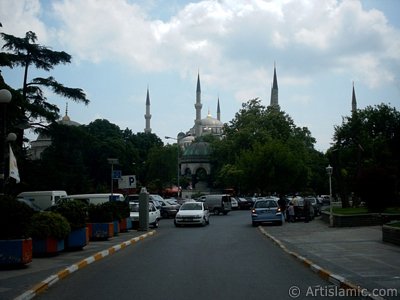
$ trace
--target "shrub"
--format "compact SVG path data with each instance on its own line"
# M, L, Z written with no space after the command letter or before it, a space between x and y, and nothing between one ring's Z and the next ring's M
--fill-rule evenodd
M130 212L129 205L127 202L121 201L110 201L103 204L106 208L107 210L112 212L113 218L113 220L121 220L130 216Z
M71 230L70 226L66 218L60 214L56 212L47 211L43 211L33 215L32 220L30 227L30 233L32 238L43 239L49 238L49 237L57 239L63 239L67 237Z
M108 202L100 204L89 204L88 209L89 222L94 223L112 222L113 220L113 214L111 208L107 204Z
M78 200L69 200L61 199L56 205L52 207L52 211L58 212L59 213L66 218L69 223L72 230L79 229L85 227L88 219L88 205Z
M0 196L0 239L4 240L9 239L21 239L29 237L29 230L28 230L33 214L36 212L26 204L7 196Z

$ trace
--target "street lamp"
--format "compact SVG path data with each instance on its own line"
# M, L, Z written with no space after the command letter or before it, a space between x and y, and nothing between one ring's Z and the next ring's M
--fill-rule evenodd
M180 190L180 176L179 159L179 139L167 136L165 136L165 139L172 139L177 141L177 180L178 192L178 196L179 198Z
M6 136L6 104L7 104L11 101L12 97L11 92L5 89L1 89L0 92L0 109L2 110L0 114L0 118L2 118L0 126L1 128L0 141L1 139L0 151L1 167L0 171L1 171L0 177L1 183L1 187L0 194L4 194L5 180L5 158Z
M332 191L331 178L333 170L333 167L329 165L326 167L326 171L329 177L329 188L330 206L330 226L333 227L333 220L332 203Z
M111 163L111 198L113 195L113 188L114 172L114 164L118 164L119 163L118 159L114 158L108 158L107 160L110 165Z

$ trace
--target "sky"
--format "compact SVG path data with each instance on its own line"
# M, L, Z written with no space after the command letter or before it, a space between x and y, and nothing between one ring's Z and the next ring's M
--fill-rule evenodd
M72 64L56 66L51 72L31 70L28 78L52 76L66 86L82 88L90 101L89 105L69 101L50 93L46 94L48 101L58 106L63 117L68 101L68 114L73 121L86 125L97 119L106 119L123 129L128 128L134 133L143 132L145 127L145 106L147 87L150 95L152 132L166 143L174 142L163 137L168 136L176 137L179 132L186 132L194 125L197 75L201 75L202 119L209 113L216 118L217 101L219 97L222 122L229 123L249 99L259 98L264 106L269 105L275 63L279 89L279 105L293 120L297 126L307 127L316 140L315 149L324 152L331 146L335 126L341 126L344 117L350 116L353 82L359 109L384 103L400 110L400 1L396 0L271 0L229 0L209 1L151 0L0 0L0 12L1 32L21 37L28 31L36 32L38 43L57 51L65 51L72 56ZM2 74L7 84L16 89L22 86L23 72L21 68L10 69L2 68Z

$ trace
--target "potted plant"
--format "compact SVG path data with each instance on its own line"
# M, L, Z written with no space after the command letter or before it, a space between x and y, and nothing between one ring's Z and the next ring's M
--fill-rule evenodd
M26 204L8 196L4 196L0 196L0 266L15 266L29 264L32 260L32 240L29 235L29 230L28 230L31 218L35 211Z
M63 240L67 237L71 230L71 228L66 218L60 214L56 212L50 211L42 211L33 215L31 219L30 234L33 240L33 256L54 255L63 250L64 250L65 245Z
M88 244L89 240L89 232L87 227L88 213L88 208L87 204L81 201L77 200L71 200L61 199L51 210L59 213L66 218L71 228L71 231L68 235L65 240L65 250L74 250L81 249Z
M130 218L130 212L129 203L128 203L124 201L116 201L114 202L116 206L116 207L119 212L119 218L120 216L119 222L119 226L120 232L126 232L130 229L132 229L132 222Z
M132 225L129 217L130 215L129 204L123 201L110 201L103 204L107 207L108 207L108 210L112 212L113 217L114 229L114 235L116 235L120 232L126 232L127 230L132 228Z
M89 229L89 240L105 240L109 238L114 236L114 231L113 214L111 209L107 203L95 204L89 204L88 209L88 213L89 223L87 224Z

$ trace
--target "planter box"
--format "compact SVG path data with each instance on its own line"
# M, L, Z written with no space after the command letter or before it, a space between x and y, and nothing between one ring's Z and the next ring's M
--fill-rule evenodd
M352 215L342 215L333 213L333 227L349 227L368 226L372 226L381 225L390 220L396 219L400 219L400 216L395 214L376 213L372 213ZM330 216L329 212L322 212L321 219L325 222L329 224L329 216Z
M114 226L114 236L117 236L119 234L120 230L119 222L118 220L114 220L113 222Z
M131 229L132 229L132 222L130 218L125 218L119 221L119 228L120 232L126 232Z
M99 240L106 240L114 236L114 225L113 221L108 223L89 223L87 224L89 231L89 239L90 241Z
M16 265L14 266L29 264L32 260L32 239L16 239L14 240L0 240L0 266L11 266Z
M400 228L398 227L393 227L389 225L383 225L382 230L382 241L385 242L394 244L400 246Z
M49 256L56 255L60 252L64 250L65 246L64 241L64 239L56 239L52 238L42 239L37 239L33 238L33 256Z
M85 228L82 228L71 231L67 238L65 240L65 249L68 250L80 250L89 243L89 231L88 227L83 227Z

